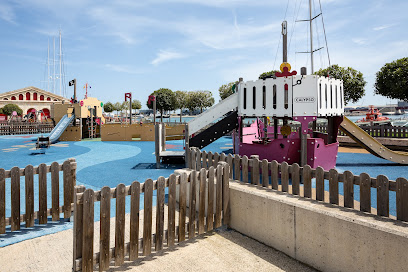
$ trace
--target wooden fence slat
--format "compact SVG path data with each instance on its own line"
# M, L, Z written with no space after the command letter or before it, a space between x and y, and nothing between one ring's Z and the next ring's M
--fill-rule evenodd
M292 194L295 195L299 195L300 189L300 166L296 163L295 162L292 166L291 181L292 179Z
M211 164L215 167L217 166L220 158L220 156L216 151L213 155L213 164Z
M110 219L111 201L111 192L109 187L106 186L101 189L100 212L100 242L99 271L104 271L109 268L110 258L110 223L111 217Z
M324 183L324 169L320 166L316 168L316 200L320 201L324 201L324 190L325 192Z
M87 189L83 195L83 227L82 225L83 233L82 256L82 272L93 272L94 238L94 191L91 189Z
M217 228L221 226L222 220L222 181L223 169L221 165L219 165L217 166L216 175L217 179L216 180L216 201L215 199L216 205L215 224L215 228Z
M397 220L408 221L408 183L407 179L403 178L397 178L396 182L397 182L396 200L397 212Z
M124 248L125 230L125 210L126 202L125 204L126 198L125 200L126 194L126 186L123 184L118 184L116 188L116 206L115 229L115 265L118 266L124 263L125 247Z
M260 185L260 181L259 170L260 170L259 165L259 159L256 157L252 159L251 177L251 183L256 185Z
M204 168L200 170L199 185L199 205L198 224L198 234L202 234L205 230L204 225L205 218L206 194L206 168L205 170Z
M20 169L17 167L13 167L11 170L11 231L15 231L20 229Z
M223 223L229 227L230 219L230 215L229 196L229 165L225 163L223 171L222 195L223 199L222 198L223 210ZM258 165L258 174L259 172L259 163ZM258 178L258 183L259 181L259 176Z
M377 215L382 216L389 216L389 181L387 177L383 175L379 175L378 177L377 175Z
M207 158L208 156L206 151L202 151L201 155L202 159L202 167L206 169L208 169L208 165Z
M247 183L248 183L248 173L249 161L247 156L245 154L242 158L242 182Z
M241 180L241 173L240 156L237 154L235 154L234 159L234 180L242 181Z
M198 170L202 168L201 159L201 154L200 150L197 149L196 152L196 168L194 169Z
M208 163L207 161L208 168L212 166L214 166L213 161L213 154L210 150L210 152L208 152L207 157Z
M74 211L73 234L73 267L76 267L76 260L82 258L83 233L83 201L82 203L78 203L77 199L78 197L77 193L81 193L85 191L85 187L83 186L76 186L74 190L75 191L74 200Z
M227 157L225 153L221 153L220 156L219 161L224 162L226 162L226 157Z
M130 238L129 257L130 261L134 261L138 258L139 244L139 223L140 201L140 184L138 181L134 181L131 185L131 200L130 223Z
M351 171L346 171L343 173L344 179L344 183L343 181L344 189L344 207L353 208L354 208L354 176Z
M164 213L165 191L165 178L161 176L161 177L158 178L157 183L157 195L156 216L156 233L155 250L158 251L163 249L163 245L164 225ZM197 152L197 157L199 157L199 152Z
M39 224L47 224L47 168L46 164L40 164L38 168L39 172L39 209L38 214Z
M312 176L311 167L308 165L304 165L303 168L302 175L304 187L304 197L311 198L312 196L312 184L311 179L312 181Z
M281 179L282 191L284 192L288 192L289 182L289 166L287 162L282 162L281 167Z
M29 166L26 166L24 171L25 179L25 205L26 223L25 227L30 227L34 226L34 173L34 169L32 165L27 165Z
M5 173L5 169L0 169L0 234L1 234L5 233L6 229L6 213L5 202L5 178L6 174Z
M185 233L186 213L186 203L187 183L187 175L186 173L182 173L180 177L179 194L179 225L178 238L178 242L181 242L185 240Z
M176 175L172 174L171 174L169 178L169 183L168 204L168 226L167 245L169 246L173 246L175 242L175 226L176 226L175 222L176 198L176 183L177 179Z
M229 174L229 178L232 179L233 179L233 162L234 156L233 158L232 154L229 154L227 158L227 162L229 166L230 171Z
M361 173L360 176L360 211L367 212L371 213L371 177L366 173Z
M278 190L278 183L279 177L278 162L275 160L274 159L271 163L271 177L272 189L277 190Z
M196 152L195 148L192 148L191 151L191 158L190 156L191 161L190 165L190 169L195 170L196 168Z
M334 204L339 205L339 192L338 177L338 173L336 169L330 169L329 172L329 200L331 204Z
M214 167L210 167L209 169L208 178L208 198L207 217L207 231L209 231L213 230L214 224L214 185L215 171Z
M263 159L261 163L262 173L262 186L264 187L268 187L269 185L269 176L268 161L265 159Z
M190 196L189 203L189 231L188 235L189 239L194 238L195 236L195 225L196 205L196 191L197 175L198 177L197 171L193 171L191 172L190 181L190 185L189 198Z
M68 160L63 163L63 178L64 198L64 218L69 218L71 215L71 211L72 195L73 195L72 191L73 187L72 178L71 164Z
M59 219L59 191L59 165L57 162L53 162L51 165L50 169L51 173L51 181L52 201L52 212L51 210L52 217L52 221L58 221Z
M153 194L153 180L151 179L147 179L144 184L144 216L143 237L143 256L147 256L151 254L151 249L152 229L152 206L153 200L152 202Z

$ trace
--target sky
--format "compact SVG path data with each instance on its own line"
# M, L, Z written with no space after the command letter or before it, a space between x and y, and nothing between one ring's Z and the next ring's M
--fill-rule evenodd
M63 68L65 79L62 92L67 97L73 96L73 88L68 86L68 81L76 77L78 97L83 98L85 91L84 86L87 81L91 88L88 95L106 102L124 101L124 92L132 92L133 98L141 101L144 109L149 94L160 88L189 91L208 90L213 93L215 101L219 101L218 87L242 77L246 80L256 80L261 73L279 68L282 58L281 22L288 20L288 61L294 70L300 71L300 67L306 66L310 74L310 55L298 53L309 50L308 22L295 22L309 18L308 0L142 0L123 0L111 1L89 0L0 0L0 92L6 92L30 86L34 86L60 94L59 80L54 90L47 81L49 67L52 78L53 38L56 38L56 59L59 59L58 34L61 29ZM375 73L386 63L408 56L408 0L321 0L328 47L326 47L321 15L313 22L314 48L325 47L315 53L314 62L315 70L329 66L327 48L331 63L353 68L362 72L367 82L365 96L353 105L385 105L396 101L374 94ZM313 16L320 13L319 0L313 0ZM50 44L51 66L47 65L47 49ZM59 73L59 62L56 66L57 78Z

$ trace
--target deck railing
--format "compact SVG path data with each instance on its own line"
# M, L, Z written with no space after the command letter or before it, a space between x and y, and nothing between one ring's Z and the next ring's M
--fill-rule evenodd
M51 132L54 127L54 123L41 123L19 122L0 122L0 135L9 135L28 134L47 133Z
M0 169L0 234L6 233L6 226L11 225L10 232L20 230L21 226L21 222L25 222L24 228L34 227L34 219L38 219L39 224L48 224L48 216L52 216L52 221L60 221L60 212L64 212L64 218L70 218L73 207L73 191L76 181L76 164L75 159L70 159L61 164L54 162L51 165L41 164L37 167L29 165L22 169L18 167L14 167L10 170ZM63 203L60 203L60 180L59 175L62 170L63 174ZM52 204L49 210L47 202L48 202L47 187L49 183L51 186L51 199ZM21 192L20 187L25 187L25 203L22 203L20 196ZM10 207L7 207L6 196L5 194L10 191L10 196L7 196L10 200ZM6 208L11 209L11 216L6 218ZM51 181L47 183L47 173L51 173ZM25 205L25 214L21 214L21 205ZM38 212L34 208L36 199L38 202ZM38 175L38 182L34 182L34 175ZM38 191L38 198L34 197L34 192ZM24 184L21 186L22 181L21 177L24 177ZM6 186L11 189L6 191Z
M196 234L201 234L228 223L229 185L229 166L225 164L214 167L210 167L208 171L204 169L178 175L172 174L169 178L159 177L157 181L149 179L142 183L135 181L129 186L120 183L116 188L103 187L101 191L94 192L93 190L82 187L76 187L74 211L74 236L73 271L94 271L94 266L99 265L99 271L108 270L112 259L115 266L122 265L126 259L132 261L137 260L140 255L149 256L153 251L159 251L163 249L165 244L169 247L173 246L176 241L180 242L189 239L194 238ZM94 208L95 202L100 202L100 210L95 212L100 213L99 234L94 232ZM126 198L130 194L130 223L126 226L125 212ZM116 199L114 232L111 228L111 199ZM139 211L141 194L144 194L143 219L139 218ZM156 212L153 211L153 190L157 190ZM165 206L165 191L168 187L168 202ZM143 225L143 237L139 237L139 230ZM129 234L129 241L125 243L125 233ZM156 218L155 230L153 226L153 214ZM98 245L99 249L94 249L94 240ZM109 242L114 239L115 243L113 248ZM166 224L164 218L165 214L169 215ZM198 213L196 219L196 208L198 205ZM139 220L144 222L139 226Z
M241 182L253 184L257 186L268 188L307 198L312 198L318 201L339 205L354 209L358 209L363 212L371 213L386 217L390 217L389 206L390 208L390 191L395 192L396 214L396 219L408 222L408 182L406 178L397 178L396 181L390 180L384 175L379 175L376 177L371 177L367 173L363 173L357 176L348 170L343 173L339 173L336 169L332 169L325 171L321 166L314 169L307 165L301 168L298 164L289 165L287 162L279 163L275 161L270 162L265 159L261 161L255 157L250 159L246 156L219 154L205 151L201 152L197 149L191 147L188 165L191 169L207 168L215 165L220 161L227 162L230 167L230 178ZM372 209L372 189L376 198L376 209ZM354 193L359 191L359 201L355 201ZM339 184L342 183L343 191L341 195L339 192ZM312 182L313 178L315 183L315 188L312 188Z

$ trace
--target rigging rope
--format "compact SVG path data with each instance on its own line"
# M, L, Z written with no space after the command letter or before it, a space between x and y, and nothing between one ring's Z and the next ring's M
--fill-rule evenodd
M329 67L331 66L330 56L329 54L329 50L328 46L326 33L325 28L324 20L322 11L321 0L319 0L320 10L322 18L322 22L324 33L325 40L327 52L328 57Z

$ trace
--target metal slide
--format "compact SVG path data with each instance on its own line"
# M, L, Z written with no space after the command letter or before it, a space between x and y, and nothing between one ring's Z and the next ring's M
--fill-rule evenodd
M408 164L408 152L393 151L384 146L372 137L359 127L353 122L346 117L344 117L343 121L340 125L340 129L361 146L374 155L381 158L394 162L401 164Z
M48 136L51 143L53 143L57 142L59 138L71 122L74 120L75 116L74 114L71 114L71 117L68 117L68 114L67 114L62 117L62 118L54 128Z
M236 111L238 104L238 93L234 93L228 97L217 104L216 104L199 115L189 122L188 123L188 131L190 136L198 131L203 128L209 125L218 119L229 113L231 111Z

